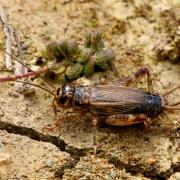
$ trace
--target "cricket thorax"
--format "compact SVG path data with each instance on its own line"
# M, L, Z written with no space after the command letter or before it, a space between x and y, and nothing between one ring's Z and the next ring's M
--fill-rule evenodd
M89 88L87 87L82 87L84 86L76 88L75 87L74 98L74 104L75 106L88 105L89 103L89 95L90 97L89 92Z

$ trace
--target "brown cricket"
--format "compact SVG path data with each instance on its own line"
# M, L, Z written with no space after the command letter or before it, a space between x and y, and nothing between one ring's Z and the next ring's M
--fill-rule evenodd
M107 85L85 86L75 86L71 84L68 84L56 90L51 91L39 86L27 82L29 84L40 88L47 91L54 96L52 105L55 115L56 115L59 108L63 109L72 108L80 114L82 115L87 113L91 113L92 117L93 131L93 140L94 154L96 154L97 144L96 138L98 122L103 121L108 124L115 126L124 126L131 125L139 123L143 123L147 127L152 123L152 119L156 118L166 110L180 110L179 106L180 102L169 105L165 103L165 97L180 87L180 85L161 95L153 93L152 82L150 71L147 67L141 67L136 73L128 77L123 79L117 83L113 85ZM33 75L40 75L41 70L36 72L32 71L28 73L21 76L17 76L12 78L8 77L7 79L1 77L0 82L16 80L17 79ZM137 88L135 88L136 84L147 74L147 80L148 90L147 92ZM22 81L17 81L19 82L26 83ZM53 86L48 82L49 85ZM16 60L18 59L12 57Z
M165 110L180 110L180 107L177 106L180 102L173 104L169 105L165 104L164 97L180 87L180 85L170 90L162 95L157 94L153 93L152 83L150 71L147 67L142 67L134 74L120 81L115 85L107 85L85 86L81 86L77 87L69 84L57 89L57 93L53 101L53 107L55 114L58 107L65 108L72 108L83 114L87 112L90 112L92 116L93 132L93 138L94 154L96 154L97 143L96 141L97 125L99 121L103 119L105 123L115 126L124 126L131 125L139 123L145 123L146 128L152 123L151 119L155 118L161 114ZM147 75L148 87L148 92L135 88L136 85L141 79L145 75Z

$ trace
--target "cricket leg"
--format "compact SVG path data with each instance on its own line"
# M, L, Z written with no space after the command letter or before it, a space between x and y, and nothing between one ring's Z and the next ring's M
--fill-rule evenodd
M145 130L145 132L149 132L148 131L150 127L153 122L152 119L148 118L146 118L144 122Z
M93 145L94 151L94 155L96 155L97 151L97 124L98 120L97 122L97 117L93 116L93 122L92 120L93 128Z
M57 107L55 103L55 99L53 99L53 103L51 105L52 108L54 113L55 117L57 116Z
M129 87L135 87L140 80L146 75L147 75L147 82L148 88L148 92L152 93L153 91L152 82L150 70L146 67L141 67L137 72L121 80L116 83L117 84Z
M59 116L57 116L57 112L58 110L54 104L52 104L52 107L56 114L55 113L55 118L53 122L55 122L49 127L43 127L42 130L44 130L51 131L51 132L56 130L60 128L61 126L62 128L62 124L63 122L68 120L71 119L74 121L78 120L85 116L86 112L84 111L73 112L69 112L65 114L62 115L62 114Z
M147 121L147 116L144 114L118 114L114 115L108 116L106 120L104 121L108 124L115 126L124 126L131 125L139 123L142 123L142 121L145 125L146 126L145 122Z

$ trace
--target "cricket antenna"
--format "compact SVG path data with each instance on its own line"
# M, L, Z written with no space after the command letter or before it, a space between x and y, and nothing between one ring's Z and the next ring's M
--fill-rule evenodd
M24 66L29 70L34 73L34 74L39 76L39 74L34 71L29 67L23 63L15 57L10 54L1 48L0 47L0 51L4 52L4 53L9 55L11 57L16 61L20 63L20 64ZM45 81L43 82L46 82L50 87L51 85L51 89L52 88L55 90L57 88L48 81L44 78L43 77L39 77ZM27 82L27 84L28 84L28 83Z
M42 87L35 84L33 84L29 82L21 81L16 80L14 81L20 83L24 84L28 84L35 87L39 88L49 93L54 96L55 96L52 92Z
M180 101L173 104L169 105L167 105L165 103L164 108L166 110L173 110L171 111L176 110L180 110L180 106L178 106L180 103ZM168 95L179 88L180 88L180 85L179 85L175 87L166 92L161 96L164 97Z
M180 110L180 105L179 107L177 106L165 105L164 108L166 110L172 110L172 111L176 110Z
M168 95L177 89L180 88L180 85L177 86L171 89L163 94L161 95L164 97Z

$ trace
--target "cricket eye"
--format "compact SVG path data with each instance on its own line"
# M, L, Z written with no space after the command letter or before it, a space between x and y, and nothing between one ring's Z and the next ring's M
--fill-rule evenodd
M61 95L60 99L60 103L63 104L65 103L68 98L68 96L64 94L62 95Z

